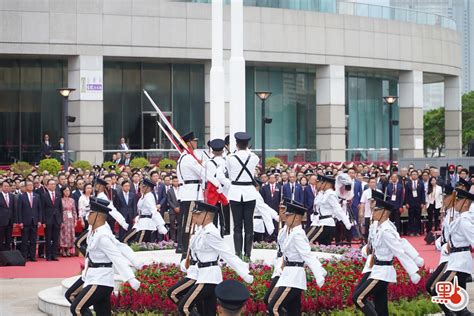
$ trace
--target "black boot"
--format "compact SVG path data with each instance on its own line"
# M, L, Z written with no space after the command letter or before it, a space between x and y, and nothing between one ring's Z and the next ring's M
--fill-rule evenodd
M242 244L243 242L242 237L242 233L234 233L233 240L234 238L234 242L235 254L240 257L242 253Z
M364 306L361 310L365 316L377 316L377 313L374 306L373 302L370 301L366 299L364 303Z
M244 252L246 257L247 256L250 260L251 253L253 246L253 234L247 234L246 232L245 237L245 247Z

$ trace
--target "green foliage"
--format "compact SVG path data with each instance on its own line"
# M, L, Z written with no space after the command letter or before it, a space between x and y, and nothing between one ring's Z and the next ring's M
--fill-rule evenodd
M465 150L470 142L474 140L474 91L470 91L472 92L467 93L462 96L462 145Z
M48 171L48 173L52 175L56 175L61 169L61 165L59 161L53 158L50 158L46 159L40 160L39 167L40 172L47 171Z
M276 157L268 157L264 160L266 160L265 165L266 163L266 169L273 168L271 167L276 167L278 165L282 165L283 163L283 162L280 158Z
M130 163L130 166L132 169L135 168L141 169L149 165L150 164L148 160L145 158L141 157L137 157L137 158L132 159Z
M83 160L79 160L72 163L72 167L75 168L85 170L92 170L92 165L87 161Z
M24 177L28 176L32 171L33 170L33 166L32 166L28 163L23 161L19 161L15 163L13 163L10 167L10 168L14 173L22 175Z
M0 169L0 175L6 175L8 172L6 170Z
M429 111L424 114L424 145L425 155L427 155L429 149L431 149L431 156L432 158L436 150L439 156L445 146L445 117L444 108L438 108Z
M109 168L113 165L116 167L114 168L117 168L117 164L113 162L109 161L107 161L103 163L102 166L105 169L109 172L113 169Z
M176 165L177 165L176 161L175 161L171 159L163 158L165 159L160 160L159 165L159 169L162 170L167 169L164 167L168 164L170 164L172 165L172 169L176 169Z

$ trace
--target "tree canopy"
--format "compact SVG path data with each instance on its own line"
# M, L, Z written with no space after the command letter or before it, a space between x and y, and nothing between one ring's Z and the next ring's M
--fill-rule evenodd
M470 141L474 141L474 91L470 91L472 92L467 93L462 96L462 144L464 149L466 149Z

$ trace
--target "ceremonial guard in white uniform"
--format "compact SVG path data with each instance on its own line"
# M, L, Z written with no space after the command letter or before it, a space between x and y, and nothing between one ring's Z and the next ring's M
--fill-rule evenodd
M196 207L193 211L197 223L201 224L202 228L198 231L193 239L192 249L194 254L198 261L198 276L195 284L181 300L178 307L180 314L189 315L195 315L193 309L202 304L202 312L198 315L205 316L214 316L216 313L216 297L214 291L216 286L223 281L221 268L217 261L221 259L241 276L247 283L253 283L253 276L249 274L249 265L233 254L222 238L218 229L213 225L213 217L217 209L215 206L197 201Z
M391 204L375 196L376 204L373 213L373 220L378 222L375 235L372 241L372 256L370 266L371 270L370 275L357 286L352 298L354 303L357 308L361 309L364 315L377 316L388 316L388 283L396 283L396 272L393 266L393 257L397 257L403 267L407 272L414 284L418 283L421 278L417 272L419 269L416 262L404 251L405 242L400 239L395 226L389 219L392 208ZM373 303L367 299L370 295L374 297Z
M465 290L466 288L466 281L472 273L473 263L471 250L474 245L474 224L472 216L469 211L474 199L474 195L467 191L457 188L456 195L455 209L460 214L449 226L449 234L447 242L443 245L442 252L448 255L448 261L446 267L446 271L441 277L439 281L445 281L453 283L454 277L457 277L457 285ZM451 312L451 314L460 315L472 315L468 309L464 308L463 310L456 312Z
M133 271L129 266L129 260L125 257L117 246L117 242L109 227L106 223L107 215L111 210L103 205L94 201L90 202L91 210L88 216L88 221L92 228L89 232L87 238L87 242L88 246L86 258L85 267L82 278L83 282L83 287L81 291L75 295L70 308L72 315L92 315L88 307L93 306L96 315L111 315L111 307L110 296L114 288L114 270L119 273L123 280L128 281L133 289L136 290L140 287L140 282L136 279Z
M325 176L320 176L321 187L319 189L325 192L321 196L320 200L318 200L319 206L316 210L318 212L317 216L316 229L310 230L311 234L308 234L308 238L311 242L316 241L320 244L326 245L330 245L335 234L335 219L341 220L345 226L347 230L350 230L352 225L346 212L342 208L339 202L339 198L334 190L335 180L333 177Z
M267 308L269 315L301 315L301 293L307 289L307 285L306 272L304 267L305 263L312 271L319 287L323 286L325 277L327 273L317 258L311 252L311 248L302 225L302 220L307 211L305 207L297 205L289 202L286 209L286 232L287 236L283 237L284 241L280 240L283 261L283 265L281 275L275 286L276 291L269 301Z
M244 228L245 234L244 254L250 259L253 242L253 216L258 192L254 188L254 171L259 162L258 156L251 152L248 148L249 142L251 139L250 135L244 132L239 132L235 134L237 151L227 157L227 168L231 185L228 194L228 198L230 202L234 226L233 233L235 251L238 256L242 255L243 238L242 233L242 228Z
M181 225L182 255L182 259L184 259L186 255L188 246L191 227L192 217L191 211L194 207L195 201L203 201L203 192L204 190L201 177L202 166L198 160L185 150L184 150L179 159L177 165L177 174L180 184L178 200L180 201L180 209ZM197 139L194 135L194 132L190 132L182 137L188 147L193 150L197 148Z
M442 225L442 230L440 235L435 242L436 249L440 252L440 258L439 265L431 275L426 284L426 289L428 293L432 296L436 296L436 284L445 272L449 256L442 251L442 247L448 242L449 238L449 226L459 214L454 208L456 194L452 186L446 186L445 189L443 201L443 205L445 214ZM445 308L444 303L441 307L447 313L451 312Z
M124 238L124 242L128 243L136 241L140 242L151 242L151 236L157 229L160 234L166 234L167 230L165 226L165 222L160 214L157 210L155 198L153 194L153 190L156 184L148 179L144 179L142 185L142 195L139 200L137 205L138 215L135 220L135 224L132 229Z
M218 206L218 214L214 218L214 225L220 229L222 237L223 236L230 233L229 229L230 227L230 210L229 203L224 192L225 185L228 180L225 176L226 170L226 158L222 156L225 144L224 140L220 139L214 139L208 143L212 151L213 157L205 162L202 177L206 182L205 200L209 204Z
M321 188L322 188L323 181L322 180L321 175L317 175L316 189L317 193L314 200L313 205L313 212L310 217L309 219L310 223L309 227L307 229L307 235L310 242L311 244L315 241L318 236L316 236L316 230L319 230L318 224L319 222L319 208L324 192Z

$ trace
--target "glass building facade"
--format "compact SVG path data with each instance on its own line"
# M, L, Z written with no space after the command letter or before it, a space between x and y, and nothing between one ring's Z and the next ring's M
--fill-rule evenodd
M0 164L8 164L18 160L22 160L34 162L39 160L40 147L43 133L48 133L53 145L57 143L61 135L62 125L62 99L56 90L61 87L67 86L67 60L8 59L0 59Z
M117 149L121 137L126 137L131 149L171 148L169 142L161 132L156 122L158 117L153 107L141 90L146 90L170 120L175 128L182 134L190 130L194 131L197 137L204 139L205 128L204 69L204 64L180 64L112 61L104 61L104 149Z
M304 69L293 69L266 67L246 67L246 116L247 130L253 137L254 148L261 149L261 126L262 122L261 111L261 101L255 96L255 92L264 90L273 92L265 104L266 110L265 116L273 119L272 123L266 125L266 147L270 155L280 155L276 152L272 152L272 149L295 149L299 148L316 149L316 105L315 72ZM290 151L287 158L293 161L295 153Z
M373 74L358 72L348 72L346 75L346 89L347 145L347 160L388 160L388 151L378 151L382 148L388 149L389 145L389 107L383 100L383 96L392 95L398 95L398 81L393 78L384 77ZM400 137L398 124L393 127L393 148L399 148ZM399 108L397 102L392 107L393 120L399 120Z

